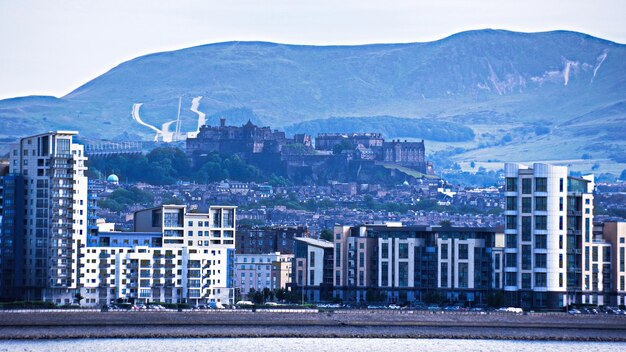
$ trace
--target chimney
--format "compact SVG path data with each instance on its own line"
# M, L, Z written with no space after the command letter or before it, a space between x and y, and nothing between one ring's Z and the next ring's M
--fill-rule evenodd
M225 123L226 119L223 117L221 118L220 119L220 125L221 127L225 127Z

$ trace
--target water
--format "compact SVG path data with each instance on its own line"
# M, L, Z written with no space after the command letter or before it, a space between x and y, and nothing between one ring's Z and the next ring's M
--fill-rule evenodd
M626 351L626 343L602 342L572 342L538 341L472 340L448 339L374 339L334 338L330 339L314 338L232 338L160 339L95 339L18 341L0 340L0 351L38 352L42 351L71 352L116 351L151 352L182 352L203 351L226 352L284 352L313 351L317 352L368 351L402 352L424 350L469 352L467 351L494 351L501 352L526 351L530 352L545 351L583 351L587 352L604 351Z

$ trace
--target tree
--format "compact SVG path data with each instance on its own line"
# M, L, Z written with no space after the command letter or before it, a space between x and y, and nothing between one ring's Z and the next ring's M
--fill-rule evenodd
M342 151L346 150L350 150L353 148L352 144L349 140L345 139L340 142L340 143L335 145L333 148L333 154L338 155L336 154L341 154Z
M443 220L439 222L439 225L443 227L451 227L452 225L451 221L449 220Z
M625 169L621 172L620 179L620 180L625 181L626 181L626 169Z
M322 230L320 234L320 239L332 242L334 240L333 231L327 228L326 228Z

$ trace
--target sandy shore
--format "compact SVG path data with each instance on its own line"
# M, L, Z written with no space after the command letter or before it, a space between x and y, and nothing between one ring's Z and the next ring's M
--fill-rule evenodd
M241 312L193 311L195 312L27 312L18 313L0 312L0 337L6 339L100 338L191 337L343 337L394 338L462 338L587 341L626 341L626 316L593 315L539 314L518 315L506 314L465 314L461 313L435 314L419 311L346 311L311 313Z

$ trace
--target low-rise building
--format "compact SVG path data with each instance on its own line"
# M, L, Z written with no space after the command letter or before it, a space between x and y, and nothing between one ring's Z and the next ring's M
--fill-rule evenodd
M248 294L251 290L258 291L262 291L266 288L271 290L282 289L287 289L291 283L293 254L282 254L279 252L264 254L235 254L235 273L234 278L235 284L235 288L240 290L241 294Z

